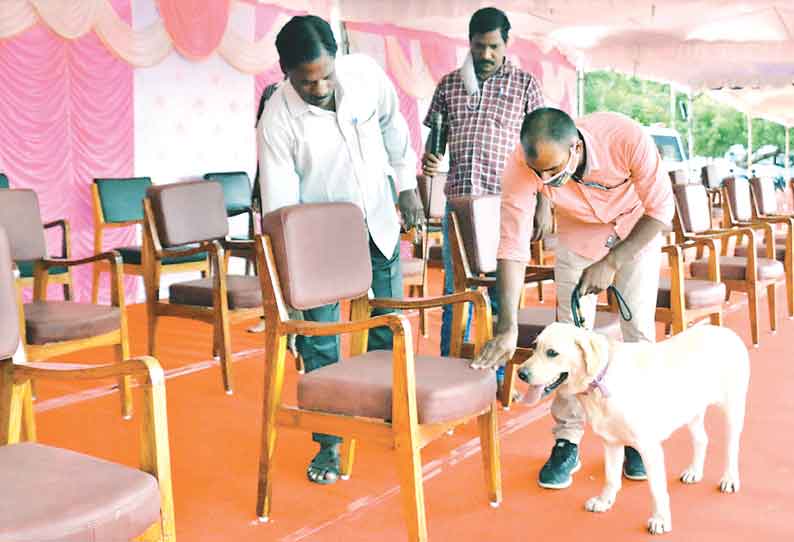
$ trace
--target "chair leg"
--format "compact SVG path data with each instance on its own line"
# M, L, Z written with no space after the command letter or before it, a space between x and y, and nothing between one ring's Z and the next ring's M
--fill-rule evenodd
M128 420L132 418L133 414L132 376L124 376L119 378L118 382L121 401L121 413L123 419ZM123 338L121 344L115 346L118 361L123 361L130 358L129 346Z
M787 301L788 315L789 319L794 318L794 265L792 265L788 270L787 268L786 286Z
M413 542L428 542L425 513L421 457L418 443L411 438L410 432L406 431L398 435L396 449L400 483L400 489L404 515L408 530L408 541Z
M272 479L274 454L277 438L277 430L276 415L280 406L284 375L284 359L286 351L286 337L276 335L269 325L267 330L266 347L269 362L266 366L265 385L263 403L262 431L256 510L257 517L260 522L268 522L272 500Z
M344 480L348 480L352 473L356 449L356 439L351 437L344 439L342 443L340 467L340 478Z
M36 442L37 438L36 424L33 403L33 382L32 380L27 383L22 404L22 424L24 428L24 437L27 442Z
M92 271L92 279L91 302L93 304L98 304L98 292L99 288L100 272L96 263L95 265L94 263Z
M504 409L509 411L513 398L513 393L517 371L517 365L509 361L508 361L505 367L505 371L503 383L500 392L500 398Z
M721 310L719 311L711 314L710 317L710 323L713 325L717 326L721 326L723 325L722 316L722 312Z
M500 505L502 498L500 452L498 434L498 423L495 405L494 403L489 411L479 416L480 439L481 445L484 470L490 505L495 508Z
M759 343L758 303L758 295L757 286L753 285L747 290L748 300L748 307L751 330L751 334L753 346L758 347Z
M767 296L769 316L770 328L773 333L777 331L777 323L776 300L776 283L773 283L767 286Z
M224 390L227 395L233 395L232 364L231 340L228 314L219 314L215 322L216 332L218 339L218 343Z

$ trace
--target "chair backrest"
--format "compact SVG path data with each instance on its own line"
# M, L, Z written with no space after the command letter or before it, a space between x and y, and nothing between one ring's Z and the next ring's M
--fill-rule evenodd
M753 217L753 211L750 185L748 180L743 177L730 177L725 179L724 186L727 193L732 219L738 221L751 221Z
M701 175L703 184L709 189L718 189L722 186L725 176L719 166L715 164L710 164L702 166Z
M704 185L688 185L677 185L673 186L673 192L675 197L676 209L681 220L684 233L690 233L697 234L711 229L711 221L708 194Z
M9 180L6 174L2 173L0 173L0 189L8 189L10 186Z
M269 236L283 295L288 306L301 310L312 308L365 295L371 286L372 274L368 236L363 215L359 207L351 203L319 203L287 206L263 216L263 234Z
M47 257L46 243L37 195L34 191L27 189L2 189L0 193L0 227L5 228L11 248L11 255L14 260L35 260Z
M420 197L425 210L426 218L431 219L442 219L445 211L447 200L444 190L447 178L447 174L440 174L431 178L421 175L417 176L417 184Z
M132 177L130 178L97 178L93 180L96 185L104 223L116 223L142 221L143 217L143 202L147 189L153 184L150 177Z
M17 349L19 342L19 313L17 302L15 281L12 269L12 262L10 246L5 230L0 226L0 360L11 358Z
M497 265L496 258L500 234L500 210L501 198L497 195L487 195L489 196L474 197L468 196L451 198L448 203L456 216L471 271L476 274L495 272Z
M762 178L754 177L749 180L757 211L762 215L772 215L778 212L778 204L775 192L774 179L767 177Z
M682 169L675 169L677 170L672 170L668 172L671 180L674 185L688 184L689 179L688 178L688 174L686 170Z
M220 183L222 187L226 209L230 213L243 211L251 207L252 195L251 181L247 173L242 171L234 172L214 172L205 174L204 179L216 181Z
M225 238L228 233L228 224L221 185L211 181L191 181L149 187L146 194L151 204L155 228L161 244L164 248L210 240Z

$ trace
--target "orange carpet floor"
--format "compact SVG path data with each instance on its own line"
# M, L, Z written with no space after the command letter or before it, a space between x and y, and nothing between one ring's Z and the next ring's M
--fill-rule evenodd
M178 539L183 541L286 541L406 541L394 455L361 442L352 479L321 487L307 481L305 469L316 448L308 433L283 430L278 437L273 508L269 524L256 523L255 506L263 385L263 336L246 333L244 325L233 328L235 394L224 395L218 365L211 360L210 328L205 324L165 318L161 327L159 359L167 373L167 397ZM586 499L598 493L603 479L603 461L599 438L587 433L582 444L583 467L568 490L550 491L537 487L536 477L552 446L547 402L533 409L520 406L499 414L504 502L495 510L488 505L475 423L429 445L424 451L427 522L431 541L630 541L651 539L643 527L650 512L650 496L645 482L625 482L614 508L606 514L587 513L582 506ZM703 483L684 487L676 477L688 465L691 449L686 429L676 432L665 445L673 518L673 532L660 538L672 541L794 541L794 367L792 349L794 322L785 318L782 290L778 333L770 335L765 300L761 307L762 334L760 349L751 349L752 373L741 459L742 490L737 495L721 495L717 488L725 443L720 412L712 409L706 419L711 440ZM85 387L41 383L37 400L39 440L135 466L138 454L136 421L126 422L119 417L119 397L111 382L98 382ZM726 325L738 332L749 345L748 317L742 296L735 295L726 315ZM133 355L145 353L145 314L142 306L129 307ZM437 353L441 312L430 312L431 339L416 341L419 352ZM111 352L99 349L58 361L90 365L107 359ZM295 371L290 367L287 387L294 398ZM670 389L670 401L676 400L676 390Z

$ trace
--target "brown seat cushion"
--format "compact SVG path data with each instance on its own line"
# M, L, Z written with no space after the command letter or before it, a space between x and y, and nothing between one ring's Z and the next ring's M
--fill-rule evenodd
M227 296L229 309L252 308L262 306L261 288L258 277L235 275L227 275ZM169 288L169 302L175 304L208 307L213 307L213 278L206 278L172 284Z
M31 443L22 443L0 447L0 540L7 542L55 542L128 541L142 533L160 518L160 495L157 480L148 473L67 450Z
M775 253L775 259L781 262L785 262L785 252L786 254L785 240L776 240ZM747 257L749 251L747 245L740 245L735 248L734 255L740 257ZM766 256L766 248L765 244L757 245L756 252L758 257L765 258Z
M423 275L424 264L423 260L416 258L406 258L402 259L400 263L403 277L419 277Z
M94 337L119 329L120 325L120 311L118 307L59 301L34 302L23 305L26 323L26 335L28 344L42 345L47 343Z
M298 405L304 409L347 415L386 419L392 419L392 351L373 351L314 371L301 377L298 383ZM470 361L466 359L417 356L415 362L417 408L419 423L424 424L454 420L486 410L495 401L496 379L491 371L480 371L469 368Z
M556 310L551 307L531 307L518 310L518 347L528 348L532 346L536 338L543 330L547 326L556 320ZM612 337L619 337L621 333L619 315L615 313L601 311L597 311L595 320L594 331Z
M720 269L721 277L726 280L745 280L746 274L747 259L743 257L733 256L724 256L720 258ZM784 266L778 261L765 258L759 258L756 260L757 266L757 276L759 280L768 280L781 278L784 274ZM708 278L708 258L693 261L690 268L692 276L698 278Z
M708 280L692 279L685 279L684 288L685 309L695 309L720 305L724 302L726 294L726 287L724 283L716 283ZM657 300L657 307L671 308L671 279L666 277L660 278Z

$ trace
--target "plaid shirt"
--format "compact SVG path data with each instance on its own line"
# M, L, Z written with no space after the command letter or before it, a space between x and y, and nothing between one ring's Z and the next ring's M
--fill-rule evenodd
M482 82L479 103L474 95L469 97L459 70L455 70L443 77L436 90L424 123L429 128L431 113L440 112L445 120L450 157L450 167L445 188L446 197L472 195L501 194L501 175L509 155L515 148L525 114L543 106L543 95L539 84L533 76L517 68L506 59L503 64L491 77Z

